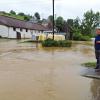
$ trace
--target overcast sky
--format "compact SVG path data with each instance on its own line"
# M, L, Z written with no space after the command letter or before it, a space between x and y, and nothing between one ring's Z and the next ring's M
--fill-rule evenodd
M47 18L47 16L51 15L52 13L52 0L0 0L0 11L5 11L10 12L8 11L13 10L17 12L24 12L24 13L33 15L35 11L36 12L39 12L41 16ZM55 0L55 12L57 16L61 16L65 18L63 19L72 18L76 18L78 15L81 19L82 17L85 11L86 12L88 10L93 9L95 12L100 10L100 0Z

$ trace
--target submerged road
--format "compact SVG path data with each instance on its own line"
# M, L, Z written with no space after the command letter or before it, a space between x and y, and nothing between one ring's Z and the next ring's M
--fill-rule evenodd
M13 40L0 40L0 100L97 100L97 98L100 98L100 80L86 78L81 76L80 73L81 70L84 69L80 64L86 62L91 61L95 61L94 55L94 51L93 46L89 45L87 42L83 42L75 44L70 48L42 48L40 44L26 43L19 43L19 41Z

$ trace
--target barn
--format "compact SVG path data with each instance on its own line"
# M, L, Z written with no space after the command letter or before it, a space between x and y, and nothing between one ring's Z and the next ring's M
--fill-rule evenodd
M7 38L17 39L21 39L32 38L33 35L37 35L41 34L45 31L47 31L47 30L43 25L29 22L28 21L18 20L18 19L6 16L0 15L0 37Z

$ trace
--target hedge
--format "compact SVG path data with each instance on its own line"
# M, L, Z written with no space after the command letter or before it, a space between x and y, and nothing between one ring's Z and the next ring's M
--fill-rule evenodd
M71 41L65 40L61 40L57 41L52 39L46 39L48 40L44 40L42 43L42 46L45 47L71 47L72 43Z

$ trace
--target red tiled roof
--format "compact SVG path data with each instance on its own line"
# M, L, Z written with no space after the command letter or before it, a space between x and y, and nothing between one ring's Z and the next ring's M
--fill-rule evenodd
M27 29L38 30L44 31L49 30L47 28L40 24L36 24L25 21L20 20L10 17L0 15L0 24L3 25L10 27L21 28Z

